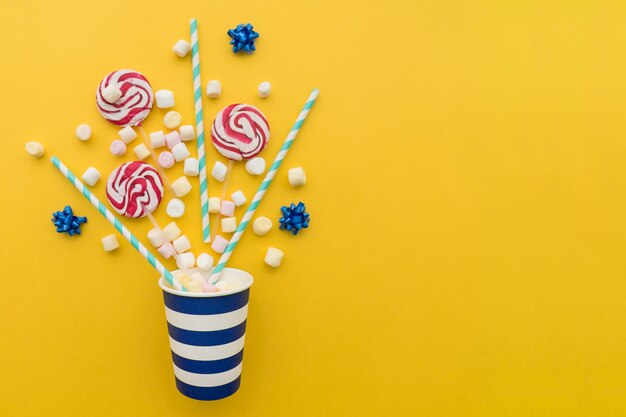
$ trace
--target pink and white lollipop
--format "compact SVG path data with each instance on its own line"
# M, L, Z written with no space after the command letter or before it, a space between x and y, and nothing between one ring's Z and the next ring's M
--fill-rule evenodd
M107 197L114 210L123 215L130 218L139 218L153 212L159 205L163 197L163 184L160 176L155 168L148 164L140 161L133 161L122 165L112 172L108 179L106 190Z
M147 117L153 105L154 99L154 95L151 86L145 77L141 74L132 70L119 70L110 73L103 79L98 88L96 94L96 100L98 109L100 113L105 119L114 124L120 126L137 126ZM121 91L121 96L113 102L109 102L103 94L104 90L111 86Z
M245 104L234 104L228 106L220 111L215 118L212 128L211 135L213 143L216 148L222 155L231 160L236 160L249 159L257 155L264 149L268 142L270 134L269 125L265 117L262 112L253 106Z

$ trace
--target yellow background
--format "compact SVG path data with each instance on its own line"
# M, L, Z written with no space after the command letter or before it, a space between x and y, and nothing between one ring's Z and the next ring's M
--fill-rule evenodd
M625 188L626 6L622 1L245 1L56 1L36 2L0 0L0 103L3 149L1 180L2 290L0 305L0 415L7 416L606 416L626 415L626 369ZM179 59L170 51L177 38L187 38L189 17L199 19L203 82L219 78L224 89L221 99L204 101L207 124L224 105L242 101L261 107L271 122L272 139L263 156L271 161L312 87L318 87L322 94L258 212L276 219L280 205L303 200L312 214L311 228L295 238L275 229L263 239L247 232L229 264L254 274L241 390L231 398L206 404L184 398L175 390L161 296L154 272L124 240L116 254L103 253L99 239L113 230L48 162L54 153L78 174L92 164L106 176L120 162L107 151L117 130L99 117L93 94L103 75L117 68L133 68L145 73L155 89L172 89L185 122L193 122L190 57ZM226 29L250 21L261 34L254 56L235 56L230 52ZM79 238L55 234L49 216L67 204L90 219ZM201 247L197 182L194 191L184 199L189 210L180 224L198 252ZM260 180L247 175L238 163L230 190L242 188L250 199ZM310 180L303 189L292 190L286 182L286 169L303 165ZM275 271L264 265L263 255L270 244L286 252L284 264ZM34 160L23 151L26 140L38 140L46 146L46 159ZM95 132L88 144L74 139L74 128L88 122ZM273 83L272 97L264 101L255 96L258 83L265 79ZM145 124L148 131L160 129L163 111L155 108ZM143 238L150 225L145 219L126 223ZM163 224L168 219L161 207L156 215ZM94 191L103 199L105 180ZM218 155L209 147L210 165ZM220 186L210 182L212 196Z

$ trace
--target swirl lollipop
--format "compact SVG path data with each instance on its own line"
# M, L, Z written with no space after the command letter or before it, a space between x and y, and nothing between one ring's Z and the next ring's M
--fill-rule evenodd
M264 149L268 142L270 133L268 122L262 112L253 106L245 104L233 104L223 109L217 114L212 127L211 135L213 143L216 148L222 155L231 160L238 160L249 159L257 155Z
M99 112L106 120L113 124L120 126L139 126L148 115L153 105L154 99L154 95L151 87L147 79L141 74L132 70L119 70L112 72L105 77L100 84L96 92L96 101ZM121 96L113 102L107 101L103 94L104 90L109 87L117 88L121 93Z
M163 197L163 184L159 173L149 164L139 161L133 161L122 165L112 172L108 179L106 190L107 197L114 210L123 215L130 218L139 218L150 214L157 208Z

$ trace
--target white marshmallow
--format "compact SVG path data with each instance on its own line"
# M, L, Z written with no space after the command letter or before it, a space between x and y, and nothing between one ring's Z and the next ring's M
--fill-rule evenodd
M190 183L187 178L188 177L183 176L174 181L171 185L172 190L177 197L183 197L191 191L192 187Z
M255 157L245 162L245 168L247 172L251 175L261 175L265 171L266 165L265 160L261 157Z
M109 103L114 103L122 96L122 92L121 91L116 84L110 84L102 90L102 95L105 100Z
M272 221L269 218L261 216L256 219L253 223L253 232L257 235L262 236L268 233L271 229L273 225Z
M191 125L180 125L179 130L182 141L189 141L194 139L195 138L195 134L194 127Z
M181 236L174 240L172 243L175 249L178 253L183 253L191 249L191 244L189 238L185 235L181 235Z
M222 218L221 221L222 232L227 233L231 233L235 231L237 227L236 217L225 217L227 218Z
M185 212L185 206L184 202L179 199L174 198L169 201L166 209L166 213L172 218L179 218L183 216Z
M142 143L134 148L133 150L138 160L143 160L150 156L150 152L147 147L144 143Z
M171 149L177 144L181 142L181 138L179 132L177 131L172 131L168 133L165 136L166 145Z
M210 98L218 98L221 94L221 85L220 81L216 80L211 80L207 83L206 92L207 96Z
M206 253L202 253L197 257L196 262L197 265L201 270L206 271L210 270L214 263L214 258L210 255Z
M148 239L153 247L157 248L169 241L168 240L163 231L156 228L154 228L149 231L147 235Z
M196 272L192 274L191 279L193 281L195 281L201 284L205 283L206 281L203 275L199 272ZM196 265L197 263L197 258L196 260Z
M246 203L247 200L245 196L241 190L239 190L231 194L232 201L234 202L237 207L241 206Z
M150 141L152 148L156 149L165 146L166 142L164 132L162 131L158 131L154 132L150 132Z
M166 259L168 259L172 257L175 252L174 248L170 242L166 242L157 249L157 251L160 255Z
M275 268L280 266L282 260L284 256L284 254L280 249L272 247L269 247L266 254L265 259L265 263L270 266Z
M187 269L192 268L195 263L195 257L193 253L191 252L187 252L185 253L179 254L176 261L177 265L180 269Z
M266 81L265 82L261 82L258 87L258 96L261 98L265 98L269 96L271 90L271 86L270 82Z
M165 236L168 241L172 241L179 237L181 235L181 231L180 229L175 222L171 222L163 228L163 232Z
M182 117L179 112L173 111L169 111L169 112L165 114L163 121L164 125L168 128L170 129L174 129L178 127L182 121Z
M169 108L174 107L175 104L174 95L171 91L167 90L158 90L155 94L156 104L158 108Z
M191 49L191 45L185 40L181 40L183 39L177 41L172 49L175 55L179 57L185 57Z
M188 176L195 176L199 175L199 161L195 158L190 158L192 157L185 159L184 164L184 174Z
M218 197L210 197L208 202L209 206L209 213L219 213L221 209L221 199Z
M176 144L171 150L172 154L173 154L176 161L176 162L180 162L184 160L190 156L190 152L187 147L186 144L181 142L181 143Z
M83 141L87 141L91 138L92 134L92 132L91 127L87 124L81 124L76 128L75 133L76 137L80 140Z
M214 284L218 292L226 291L230 289L229 286L229 285L226 281L222 280L219 281Z
M169 168L173 167L175 163L175 159L171 152L167 151L164 151L159 154L158 158L158 162L161 167L165 168Z
M127 144L133 141L137 136L137 135L133 128L129 126L127 126L122 129L118 131L118 134L123 141Z
M306 176L304 171L302 167L297 167L288 170L288 179L291 186L294 187L300 186L305 184L306 182Z
M216 161L212 170L212 175L217 181L222 182L224 181L227 173L228 169L226 165L219 161Z
M35 157L39 158L43 156L45 151L43 146L40 142L30 141L25 144L25 148L28 154Z
M86 171L82 174L82 180L87 184L92 187L98 182L101 177L100 173L99 172L96 168L92 167L88 167Z
M103 247L103 248L106 252L110 252L120 247L119 243L115 234L104 236L101 240Z

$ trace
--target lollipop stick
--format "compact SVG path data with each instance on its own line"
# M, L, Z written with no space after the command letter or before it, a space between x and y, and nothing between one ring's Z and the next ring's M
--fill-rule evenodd
M221 193L220 197L220 201L223 201L225 198L227 193L230 180L234 165L234 161L229 159L229 163L227 167L227 171L225 179L223 184ZM214 232L212 238L214 238L218 228L220 224L221 215L221 211L216 214Z
M156 169L157 169L169 191L173 195L175 195L172 189L171 184L164 171L162 167L159 165L158 160L156 153L152 147L142 126L143 125L138 125L138 128L142 136L143 141L147 148L150 152Z

